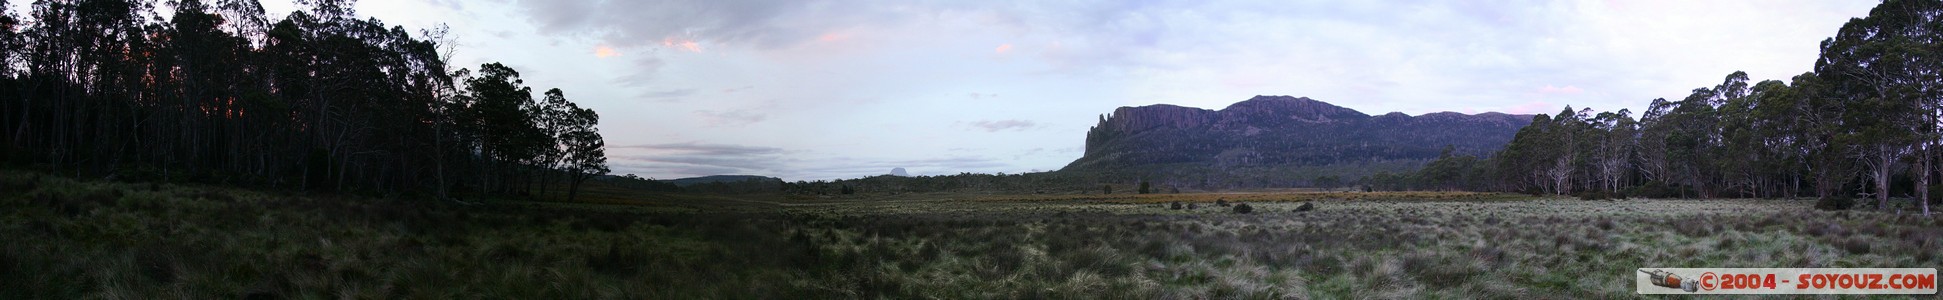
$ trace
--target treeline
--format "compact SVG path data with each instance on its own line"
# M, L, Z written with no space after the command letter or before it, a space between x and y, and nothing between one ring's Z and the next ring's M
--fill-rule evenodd
M1885 207L1891 194L1929 200L1937 173L1938 141L1943 138L1943 76L1943 0L1890 0L1873 9L1867 17L1850 20L1834 37L1824 41L1814 70L1784 81L1772 80L1750 83L1746 73L1734 72L1718 85L1698 88L1681 100L1655 99L1637 120L1630 111L1604 112L1567 108L1557 114L1536 116L1505 149L1488 158L1447 154L1416 173L1369 180L1373 183L1388 179L1391 187L1515 191L1552 194L1627 194L1656 197L1843 197L1866 194Z
M356 18L350 0L297 0L303 8L280 20L270 20L255 0L169 0L170 16L160 16L152 0L43 0L30 4L31 12L0 11L0 136L0 159L16 165L33 165L81 176L125 176L142 180L207 181L320 191L415 194L437 196L525 194L564 181L572 186L606 171L602 137L595 129L599 115L568 100L557 88L536 100L514 70L498 64L485 64L475 71L449 67L443 29L413 33L377 20Z

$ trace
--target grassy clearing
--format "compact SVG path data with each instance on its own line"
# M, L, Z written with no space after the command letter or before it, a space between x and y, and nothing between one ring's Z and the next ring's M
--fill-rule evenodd
M1092 194L1070 195L984 195L974 199L981 201L1066 201L1096 203L1126 203L1145 204L1179 202L1214 202L1218 201L1269 202L1295 202L1329 200L1525 200L1533 197L1517 194L1450 191L1446 192L1425 192L1421 191L1399 192L1369 192L1292 190L1286 191L1242 192L1232 193L1147 194Z
M233 298L259 296L286 298L788 298L1501 298L1631 298L1631 271L1638 267L1919 267L1943 265L1931 250L1943 244L1943 219L1864 212L1823 212L1800 200L1504 200L1488 194L1459 199L1392 195L1387 200L1296 196L1286 193L1135 196L1132 201L980 195L914 195L846 201L730 200L718 204L618 205L515 203L456 205L377 199L298 196L198 186L82 182L0 171L0 233L17 242L0 244L0 298ZM1239 216L1209 198L1254 204L1257 213ZM1195 200L1198 208L1176 210L1152 203ZM1295 212L1304 203L1316 204L1313 211ZM637 201L680 202L672 198Z

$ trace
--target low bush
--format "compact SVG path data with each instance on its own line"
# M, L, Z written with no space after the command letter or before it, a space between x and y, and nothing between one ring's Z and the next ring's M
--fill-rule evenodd
M1694 194L1691 190L1685 187L1673 185L1657 181L1649 181L1646 184L1632 187L1622 191L1621 194L1635 197L1648 198L1681 198L1684 196Z
M1577 197L1582 200L1603 200L1614 199L1613 195L1609 192L1605 191L1587 191L1578 193Z
M1855 204L1854 199L1840 195L1819 198L1814 207L1823 210L1846 210L1852 208Z
M1253 208L1249 205L1245 203L1240 203L1242 204L1234 205L1232 209L1234 213L1241 214L1248 214L1253 212Z
M1310 211L1314 209L1314 207L1313 203L1310 203L1306 202L1296 208L1295 211L1298 212L1303 212Z

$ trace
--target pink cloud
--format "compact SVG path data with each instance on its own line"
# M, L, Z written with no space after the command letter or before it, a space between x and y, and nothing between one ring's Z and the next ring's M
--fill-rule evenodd
M667 37L662 42L662 46L698 53L703 52L697 41L688 39L680 39L672 37Z
M1008 44L1003 44L999 46L995 49L995 53L1000 54L1004 54L1010 51L1013 47L1011 44L1007 43Z
M821 42L834 42L849 39L852 35L843 33L835 32L821 34L817 39L817 40Z
M599 58L605 58L610 57L619 56L620 54L615 48L603 45L595 47L594 52L595 56Z

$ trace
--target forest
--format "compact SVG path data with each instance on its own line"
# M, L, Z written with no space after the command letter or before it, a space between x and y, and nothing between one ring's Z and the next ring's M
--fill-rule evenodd
M48 0L31 3L29 12L0 11L0 135L0 161L79 177L229 184L277 189L458 199L563 192L571 199L581 182L608 172L596 111L576 105L559 89L546 90L537 99L516 70L495 62L475 69L456 69L448 63L453 51L444 27L414 32L376 20L357 18L350 0L296 0L301 9L272 21L256 0L179 0L162 2L136 0ZM568 191L546 189L564 183Z
M1631 111L1602 112L1568 107L1554 115L1537 115L1504 149L1485 158L1447 153L1415 174L1383 174L1367 180L1382 189L1452 189L1529 192L1533 194L1702 198L1761 197L1873 198L1878 207L1886 207L1891 196L1934 200L1937 185L1939 140L1943 140L1943 73L1943 1L1887 1L1863 17L1846 22L1835 37L1824 40L1812 71L1788 79L1751 82L1747 73L1733 72L1717 85L1697 88L1680 100L1655 99L1636 119ZM1929 201L1916 201L1927 214Z

